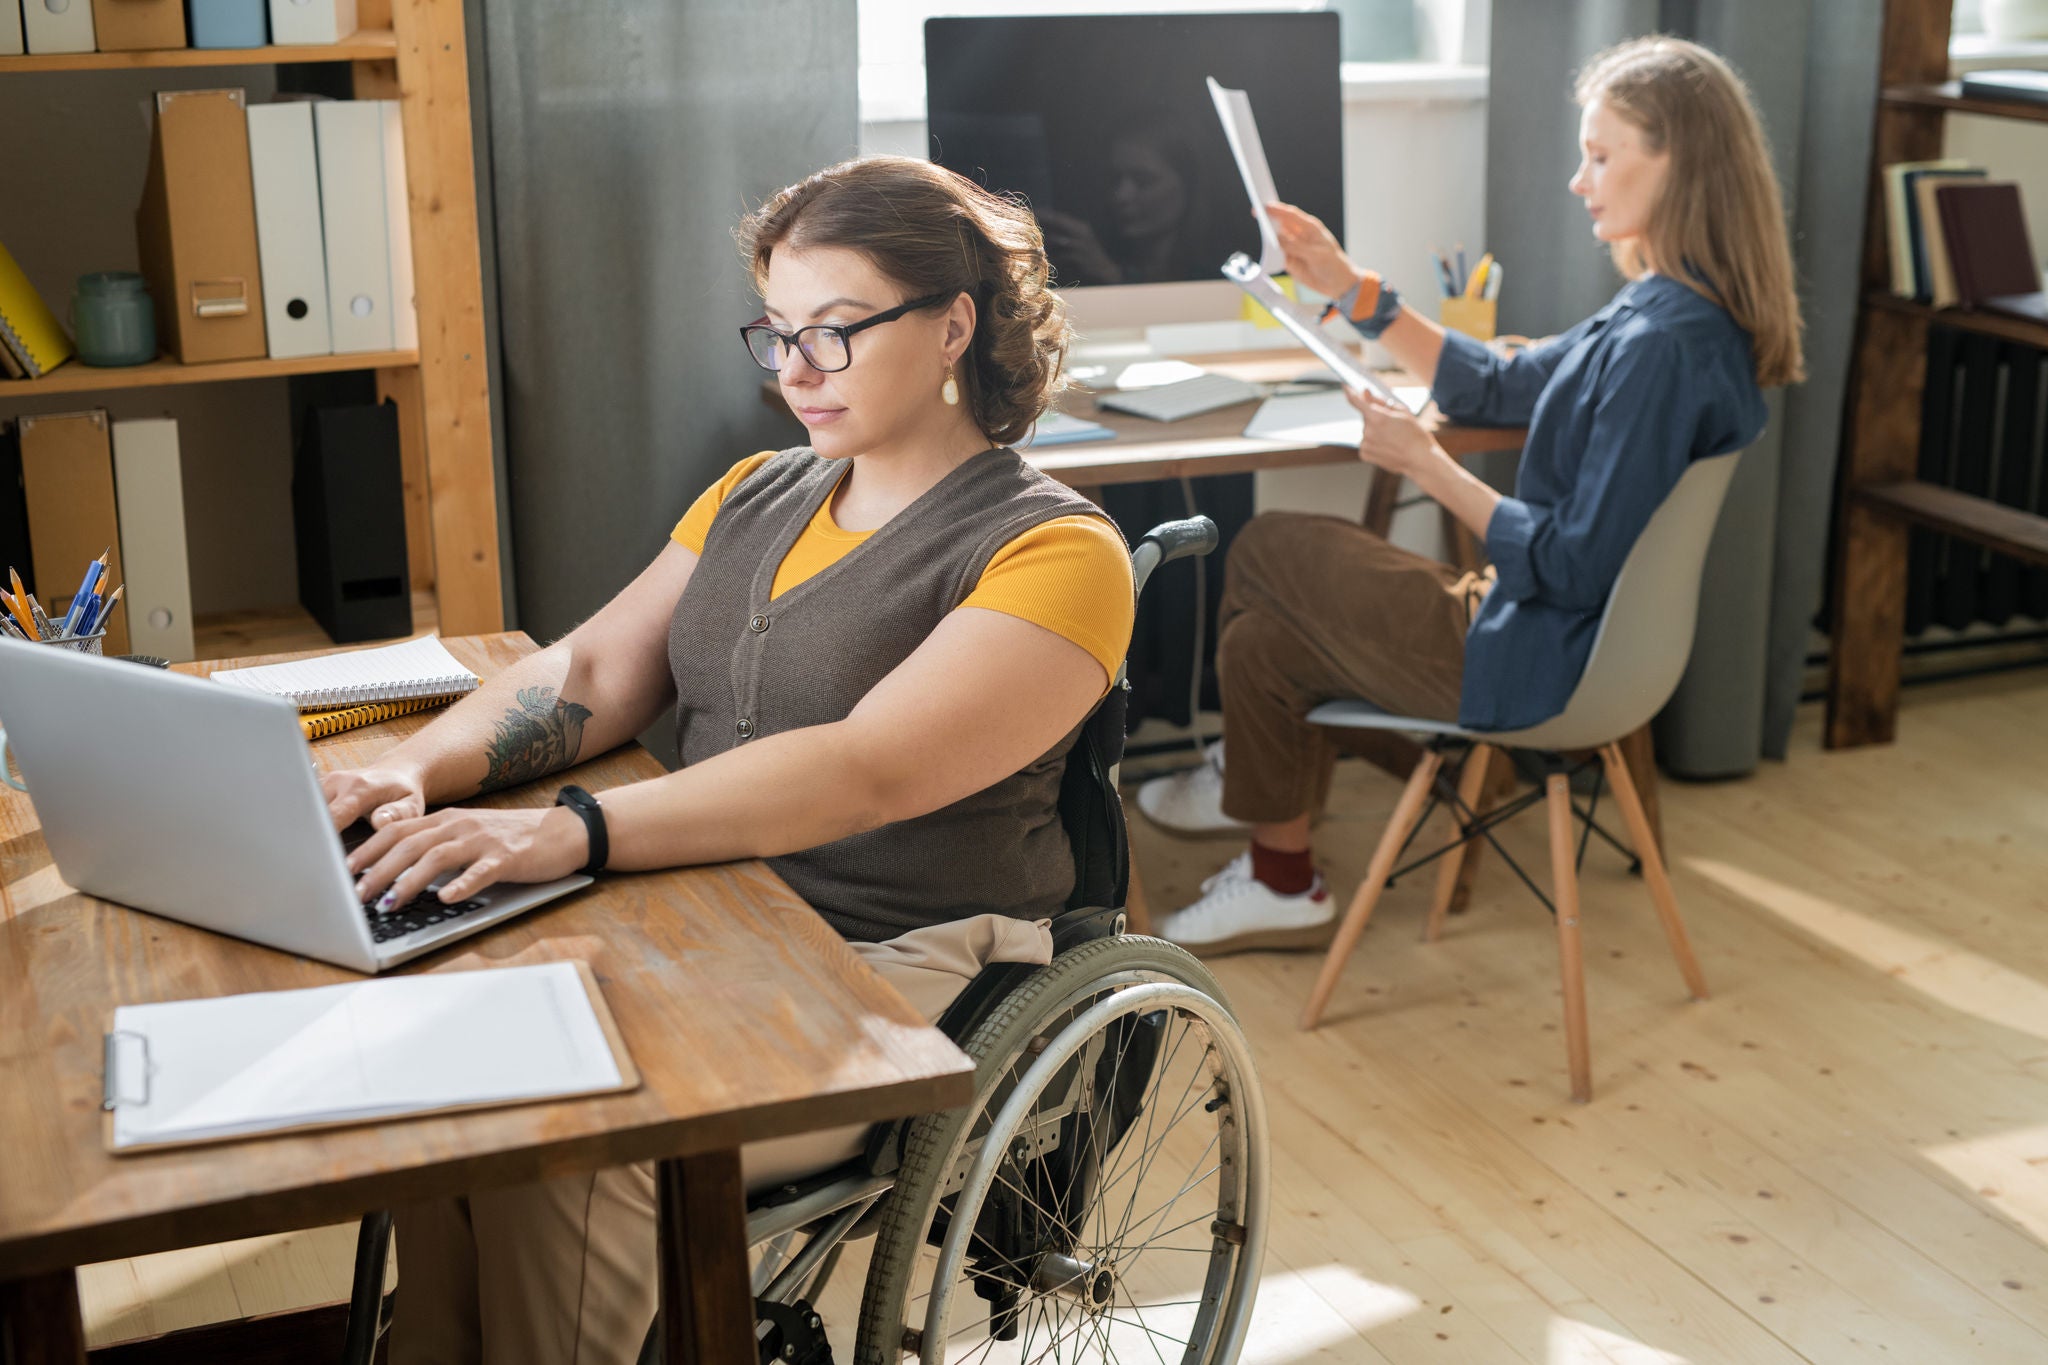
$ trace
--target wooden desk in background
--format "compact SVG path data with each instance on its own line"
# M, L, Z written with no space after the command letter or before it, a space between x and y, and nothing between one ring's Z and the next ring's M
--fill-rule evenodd
M1099 501L1102 487L1133 482L1358 463L1356 446L1294 443L1248 438L1241 433L1258 406L1255 400L1168 424L1098 408L1090 391L1075 386L1059 401L1059 411L1104 425L1117 433L1115 440L1064 444L1020 452L1034 467ZM1285 349L1190 357L1191 361L1216 372L1258 383L1279 383L1299 375L1314 362L1308 351ZM1447 421L1431 407L1426 413L1436 425L1436 438L1452 456L1460 458L1487 451L1520 450L1526 429L1469 426ZM1391 523L1401 479L1375 469L1361 522L1384 537ZM764 403L777 412L788 413L775 380L768 380L761 389ZM1461 528L1445 540L1462 559L1472 548ZM1416 382L1401 374L1386 374L1386 381L1396 386Z
M920 1018L762 863L604 877L597 886L463 941L407 970L445 971L576 958L590 963L644 1083L630 1093L113 1157L100 1139L101 1036L116 1005L358 981L354 973L108 904L69 890L56 874L29 801L9 791L0 803L0 1136L0 1359L30 1363L84 1360L73 1266L349 1219L371 1209L644 1160L659 1160L661 1295L669 1359L723 1365L755 1357L738 1148L747 1141L944 1109L971 1099L971 1066L964 1054ZM598 792L663 771L635 745L585 764L559 779L493 796L478 804L541 807L570 779ZM336 736L313 746L323 767L362 764L427 722L431 712ZM485 677L536 648L523 634L448 640L457 657ZM194 673L266 660L242 659L183 666Z

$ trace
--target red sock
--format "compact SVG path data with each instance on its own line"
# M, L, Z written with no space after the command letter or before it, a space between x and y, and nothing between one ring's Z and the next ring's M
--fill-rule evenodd
M1310 851L1287 852L1272 849L1254 840L1251 847L1253 873L1255 878L1274 892L1284 895L1299 895L1308 892L1314 884L1315 872Z

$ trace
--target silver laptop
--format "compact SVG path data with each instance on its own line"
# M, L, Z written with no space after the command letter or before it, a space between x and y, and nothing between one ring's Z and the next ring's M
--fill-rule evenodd
M431 893L382 917L359 902L292 702L142 665L0 638L0 720L64 882L85 893L183 922L364 972L393 967L591 883L582 874L536 885L501 884L457 906L441 906Z

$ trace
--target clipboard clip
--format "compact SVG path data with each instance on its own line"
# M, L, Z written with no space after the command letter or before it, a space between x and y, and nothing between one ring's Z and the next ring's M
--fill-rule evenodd
M115 1030L103 1036L103 1089L102 1110L111 1112L123 1104L147 1106L149 1102L149 1083L153 1070L149 1057L149 1040L147 1036L130 1030ZM140 1095L124 1093L118 1083L122 1078L124 1069L117 1065L123 1039L132 1040L139 1053L139 1063L135 1068L139 1078Z

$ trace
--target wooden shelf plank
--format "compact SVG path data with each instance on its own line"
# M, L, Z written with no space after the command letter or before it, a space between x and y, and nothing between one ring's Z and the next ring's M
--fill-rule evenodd
M409 367L418 364L418 352L409 350L343 354L280 359L264 358L190 365L165 357L144 365L121 368L97 368L71 360L38 380L0 380L0 405L11 397L30 397L298 375Z
M275 45L238 49L173 49L0 56L0 73L58 72L88 70L127 70L147 68L205 67L396 60L396 35L389 29L365 29L340 43L315 45Z
M2041 566L2048 566L2048 517L1966 493L1917 480L1858 488L1854 495L1857 500L1890 511L1919 524Z
M2048 325L2020 317L1983 311L1954 308L1939 309L1880 290L1871 290L1865 294L1865 305L1925 319L1930 323L2002 338L2020 343L2048 349Z
M1882 103L1897 107L1933 108L1986 116L2048 123L2048 104L2017 100L1998 100L1964 96L1957 81L1930 85L1898 85L1887 87L1882 93Z

